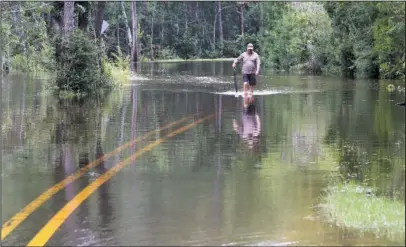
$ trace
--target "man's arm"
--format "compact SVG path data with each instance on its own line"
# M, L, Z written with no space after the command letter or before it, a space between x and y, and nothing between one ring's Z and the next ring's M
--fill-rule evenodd
M243 58L243 54L245 53L242 53L239 57L234 60L232 67L234 68L235 67L237 63L241 62Z
M242 127L238 125L235 119L233 119L233 126L234 132L235 130L237 134L241 135L242 133L241 128Z
M256 69L257 67L256 71L256 75L258 75L260 70L260 57L261 56L257 55L256 64Z
M257 113L255 117L256 121L256 128L257 126L256 130L257 134L256 132L256 136L260 136L259 135L261 131L261 124L260 119L258 114Z

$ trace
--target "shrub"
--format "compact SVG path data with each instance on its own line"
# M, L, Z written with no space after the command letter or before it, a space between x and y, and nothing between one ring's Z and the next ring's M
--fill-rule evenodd
M96 92L102 89L106 89L111 87L111 83L106 76L100 64L101 60L98 50L98 46L95 40L91 39L80 30L75 30L71 35L71 37L67 40L63 40L60 45L60 49L56 55L57 59L57 74L56 83L58 88L63 91L70 91L76 93L86 93Z

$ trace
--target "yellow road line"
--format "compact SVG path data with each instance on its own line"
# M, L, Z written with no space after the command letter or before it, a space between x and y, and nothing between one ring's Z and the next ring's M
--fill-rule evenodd
M170 123L158 129L148 132L144 135L134 140L128 142L120 146L114 150L95 160L83 167L79 170L53 186L44 192L25 207L19 212L6 222L3 224L1 234L1 240L3 240L19 225L32 213L55 194L66 186L82 176L91 168L95 167L108 158L120 152L126 148L141 140L158 132L185 121L192 118L196 115L192 115Z
M124 167L131 163L131 161L137 158L162 142L167 138L175 136L208 119L214 117L214 113L205 117L199 119L194 122L189 124L174 131L170 133L166 136L155 141L151 143L135 153L127 159L120 162L99 177L86 187L71 200L50 219L47 223L34 237L28 244L27 246L44 246L60 226L61 226L74 210L80 206L82 202L86 199L103 184L111 178Z

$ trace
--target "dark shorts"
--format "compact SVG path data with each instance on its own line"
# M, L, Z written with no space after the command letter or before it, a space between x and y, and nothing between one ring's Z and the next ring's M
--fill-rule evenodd
M256 75L254 74L243 74L243 82L248 82L250 86L255 86L256 84Z

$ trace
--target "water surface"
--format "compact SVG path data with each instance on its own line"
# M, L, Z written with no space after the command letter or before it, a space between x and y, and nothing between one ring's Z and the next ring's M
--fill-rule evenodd
M150 131L187 116L202 117L216 112L216 117L165 141L133 162L100 188L74 212L49 241L48 245L386 245L404 245L404 241L396 241L330 225L318 215L317 207L332 173L360 179L370 178L379 189L379 195L404 200L405 165L405 109L394 104L404 100L404 95L388 92L376 82L361 80L350 81L332 77L276 74L265 74L260 76L251 115L245 116L242 97L234 96L233 73L230 62L180 62L176 63L149 63L141 65L138 73L147 79L133 81L102 99L69 100L61 101L43 91L45 82L17 74L8 76L3 84L2 169L3 206L2 211L3 223L44 191L89 162ZM58 193L43 205L4 240L3 245L26 245L39 230L62 206L102 173L143 147L181 126L181 124L155 134L105 161L100 165ZM243 122L255 125L259 136L253 137L240 132Z

